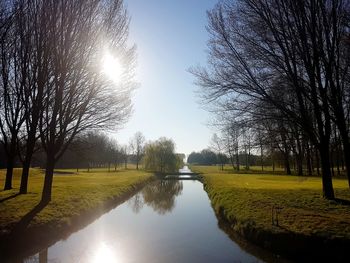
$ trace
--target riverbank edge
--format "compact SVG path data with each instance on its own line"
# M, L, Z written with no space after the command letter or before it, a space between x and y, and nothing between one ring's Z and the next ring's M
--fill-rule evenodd
M62 239L66 239L72 234L82 229L93 222L104 214L125 202L148 184L157 179L154 175L144 180L131 185L130 186L130 190L107 200L103 203L88 210L83 211L81 214L72 216L67 222L58 226L56 221L54 219L48 223L38 226L26 228L25 230L17 234L12 233L8 234L0 235L0 259L7 261L12 262L18 258L21 258L32 255L52 245Z
M275 254L275 260L271 260L271 262L279 262L279 256L283 257L289 260L295 260L299 262L350 262L350 255L348 252L350 245L350 239L340 238L329 239L318 236L311 236L293 232L276 232L270 231L256 227L256 222L250 222L248 224L235 218L227 218L224 207L213 203L213 197L208 185L205 180L202 180L204 189L207 193L214 211L218 220L219 227L233 239L241 238L257 246L267 250Z

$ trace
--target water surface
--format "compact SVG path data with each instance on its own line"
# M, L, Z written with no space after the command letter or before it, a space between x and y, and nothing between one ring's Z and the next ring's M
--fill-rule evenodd
M259 262L257 258L244 251L223 232L218 226L217 219L214 213L207 195L199 181L159 180L149 184L141 191L135 195L128 201L105 214L83 229L71 235L65 240L61 240L43 251L24 260L26 262L42 262L85 262L89 263L106 262L192 262Z
M185 166L181 169L179 169L179 173L192 173L192 171L187 167L189 166Z

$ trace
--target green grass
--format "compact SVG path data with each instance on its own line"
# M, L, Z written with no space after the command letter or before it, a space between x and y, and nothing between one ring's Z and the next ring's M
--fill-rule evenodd
M278 175L285 175L286 173L283 167L275 166L275 167L274 171L272 166L264 166L262 171L262 167L257 165L253 166L249 166L249 167L248 171L243 163L240 166L240 171L235 170L230 164L226 164L223 171L221 171L221 167L220 165L206 166L190 165L190 167L194 167L195 170L197 166L198 167L205 167L206 172L216 172L220 171L220 173L249 174L262 174L273 175L271 174ZM338 177L344 177L346 176L346 172L345 170L341 170L339 176L336 169L338 168L334 167L335 176ZM291 167L291 174L293 175L297 175L297 171L295 170ZM304 166L303 171L304 175L307 175L308 171L307 170ZM313 174L313 176L318 176L317 173L316 169L314 169Z
M108 172L107 169L93 169L89 173L84 170L77 172L73 169L71 170L58 170L54 177L52 197L52 201L34 217L29 226L30 227L48 224L54 224L58 226L61 224L68 224L72 218L90 210L101 208L103 204L109 200L117 198L122 195L132 191L136 185L149 179L153 175L144 171L130 170L120 170ZM24 195L16 195L19 189L21 169L14 169L13 189L9 191L0 191L0 227L0 231L7 232L25 215L33 209L40 201L43 182L43 171L38 169L31 169L30 173L29 182L28 194ZM4 183L5 171L0 169L0 186L3 187Z
M306 177L260 174L234 174L227 170L222 172L216 167L193 166L192 170L196 172L203 172L205 187L213 206L216 211L223 210L227 219L231 222L236 223L234 227L238 230L247 226L252 226L256 229L261 229L270 232L292 232L305 235L314 235L329 238L333 238L337 237L350 239L350 206L341 204L334 201L325 200L322 196L322 189L321 178L315 177ZM350 202L350 191L346 179L333 179L334 188L336 197ZM280 227L272 226L271 219L271 210L274 205L279 206L283 208L279 216Z

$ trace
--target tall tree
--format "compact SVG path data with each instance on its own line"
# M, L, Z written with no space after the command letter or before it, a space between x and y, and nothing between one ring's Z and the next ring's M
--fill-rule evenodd
M110 1L91 0L87 1L79 1L51 0L45 2L44 10L49 14L45 21L49 26L45 33L50 46L49 62L50 88L45 89L44 94L43 113L39 123L41 143L46 154L46 167L44 184L42 196L42 202L47 202L51 200L51 193L53 178L53 172L55 164L65 151L76 135L87 129L110 127L114 127L125 122L130 114L130 94L134 48L127 49L128 24L129 20L122 0ZM109 56L117 57L125 67L123 74L117 83L101 70L102 65L101 57L110 61L115 59ZM112 67L107 70L114 70L111 64L103 66Z
M347 30L339 30L338 25L343 25L348 16L346 1L300 0L248 0L232 1L226 0L219 3L209 14L209 30L211 37L209 44L210 53L209 70L201 68L191 71L198 77L198 82L207 98L211 97L211 101L219 100L221 105L225 105L226 109L230 107L240 113L249 112L258 106L263 107L262 113L277 110L283 114L284 119L296 123L318 150L321 162L322 170L323 194L325 198L334 199L334 194L331 175L329 148L333 107L332 96L334 79L342 83L341 79L333 77L338 68L334 65L339 57L339 45L340 39L348 37L344 34Z
M215 133L214 133L211 139L210 146L210 148L216 152L218 161L219 161L221 169L222 171L227 159L224 153L224 140L221 138Z
M1 74L0 81L0 120L1 142L4 146L7 159L7 166L4 190L8 190L12 188L12 181L14 164L18 151L18 135L25 120L25 115L24 106L22 100L24 96L24 90L28 82L28 65L30 58L30 54L28 51L28 31L26 28L25 19L18 19L23 16L22 8L14 2L10 1L1 4L0 19L0 38L1 36L0 49L1 58L0 67ZM23 26L23 31L21 30Z
M144 150L145 139L144 135L140 132L136 132L132 138L131 139L129 145L130 145L130 149L134 156L135 156L136 164L136 168L138 171L139 167L139 164L142 158Z
M20 189L21 194L27 194L29 171L33 154L36 147L39 136L38 131L38 126L41 116L43 108L44 89L50 89L49 58L52 43L46 40L46 34L49 26L46 22L50 12L44 8L45 1L21 0L17 0L18 10L14 18L19 25L15 34L22 36L20 41L25 48L23 52L24 59L18 61L23 69L22 72L26 74L27 81L21 98L25 114L25 124L20 134L20 142L21 148L18 152L23 165Z

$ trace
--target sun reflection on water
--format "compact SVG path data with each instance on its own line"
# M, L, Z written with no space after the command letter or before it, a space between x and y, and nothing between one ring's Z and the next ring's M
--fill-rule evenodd
M119 257L115 250L109 246L104 243L101 243L101 244L96 250L93 255L91 262L92 263L120 263L122 262Z

